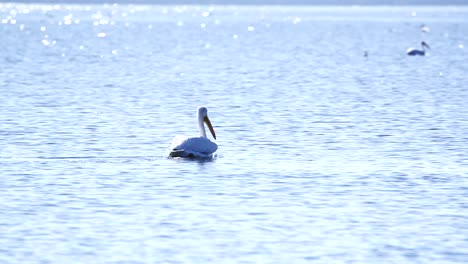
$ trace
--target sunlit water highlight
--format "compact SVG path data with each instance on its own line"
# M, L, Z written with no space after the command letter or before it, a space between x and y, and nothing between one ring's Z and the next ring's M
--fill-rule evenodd
M468 8L462 7L269 7L79 5L25 5L0 3L0 86L2 90L0 108L0 204L0 263L412 263L463 263L468 259L468 76ZM214 160L176 160L167 158L169 145L175 134L197 135L196 110L199 105L208 106L220 147ZM404 53L409 46L417 47L423 39L432 47L427 57L409 57ZM422 23L431 29L425 33L420 30Z

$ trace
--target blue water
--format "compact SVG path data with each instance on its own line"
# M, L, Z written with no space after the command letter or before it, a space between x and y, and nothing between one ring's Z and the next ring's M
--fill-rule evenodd
M27 5L2 3L0 7L0 251L0 263L467 263L468 251L468 7L350 7L186 6L68 5ZM197 135L196 110L201 104L207 107L217 135L218 152L213 160L168 159L169 145L176 134ZM427 57L408 57L405 52L408 47L417 47L423 39L431 46ZM420 31L422 23L431 29L426 33Z

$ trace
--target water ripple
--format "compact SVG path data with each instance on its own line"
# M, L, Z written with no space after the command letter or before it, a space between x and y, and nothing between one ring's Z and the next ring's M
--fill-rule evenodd
M318 7L91 5L0 3L0 29L3 38L0 53L0 83L3 99L0 108L0 203L4 206L0 218L0 263L68 263L87 262L110 263L200 263L229 261L239 263L377 262L394 263L456 263L467 259L468 149L466 53L468 15L466 7ZM210 108L210 118L217 132L219 149L213 160L168 159L169 144L175 134L198 135L195 111L200 104ZM429 56L418 58L406 57L405 49L424 38L433 47ZM429 33L419 31L422 23L432 28Z

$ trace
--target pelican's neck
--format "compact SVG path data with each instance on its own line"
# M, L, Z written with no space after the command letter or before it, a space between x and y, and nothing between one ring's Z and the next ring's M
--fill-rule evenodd
M204 119L203 121L204 117L202 115L198 115L198 123L200 134L201 137L206 138L207 138L205 129L204 124Z
M423 44L421 44L423 52L425 52L425 45Z

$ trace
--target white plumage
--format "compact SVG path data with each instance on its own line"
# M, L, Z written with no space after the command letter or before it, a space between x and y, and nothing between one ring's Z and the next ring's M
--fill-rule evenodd
M207 158L212 157L212 154L217 150L218 146L207 138L205 130L204 123L207 125L214 139L216 139L215 132L208 117L207 113L207 109L204 107L198 107L198 124L200 133L200 137L191 137L179 135L174 137L170 149L171 147L170 157L181 157L185 158L189 157L194 158Z

